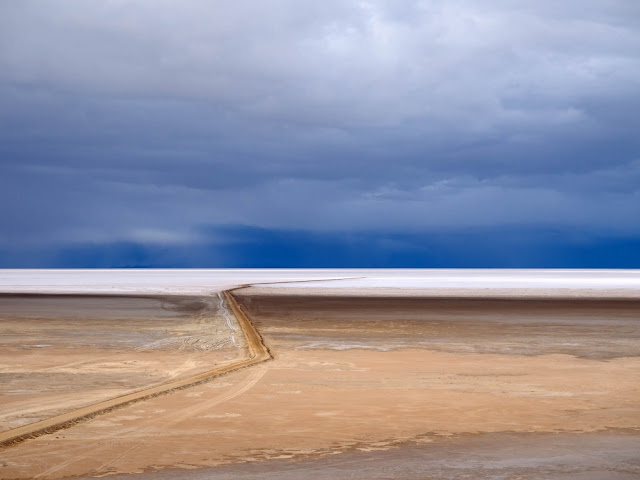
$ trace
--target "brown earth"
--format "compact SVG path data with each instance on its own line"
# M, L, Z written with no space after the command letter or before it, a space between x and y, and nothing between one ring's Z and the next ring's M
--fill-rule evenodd
M161 384L189 377L217 366L231 364L244 357L244 337L237 331L236 346L230 340L230 331L220 313L217 298L177 297L57 296L2 295L0 299L0 359L0 432L27 425L109 399Z
M177 469L162 474L148 473L140 478L247 478L252 474L288 478L347 478L465 478L500 462L500 478L631 478L640 476L639 436L640 426L640 302L626 299L595 300L416 298L289 296L239 293L238 298L271 349L276 360L229 374L215 381L127 407L69 429L0 451L2 478L59 478L72 475L97 475ZM191 469L225 464L225 468L197 470ZM567 476L553 476L561 466ZM367 473L363 463L378 466Z

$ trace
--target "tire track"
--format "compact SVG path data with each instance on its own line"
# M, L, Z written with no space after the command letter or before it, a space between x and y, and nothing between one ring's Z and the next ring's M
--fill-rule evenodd
M223 296L237 320L246 339L247 357L232 364L224 365L184 379L172 381L153 387L147 388L77 409L20 427L5 431L0 433L0 449L20 443L24 441L71 427L79 423L135 403L203 383L225 374L273 359L270 350L265 344L262 337L234 298L232 292L260 284L271 284L275 282L259 282L252 284L245 284L217 293L222 304ZM319 280L328 281L363 278L365 277L342 277L332 278L287 281L274 283L305 283Z
M262 338L249 319L244 313L229 290L221 293L237 320L245 337L248 356L232 364L224 365L184 379L172 381L153 387L148 388L103 401L43 420L37 422L0 433L0 447L6 447L30 439L71 427L79 423L122 407L158 396L206 382L225 374L270 360L272 357Z
M169 414L169 419L166 414L156 420L152 420L145 428L136 431L136 436L140 438L131 446L94 469L89 475L102 475L108 473L108 469L117 464L140 448L145 445L145 437L167 430L180 423L234 398L246 392L262 379L268 370L267 366L259 366L250 370L250 374L238 384L233 386L231 390L213 398L207 399ZM68 460L52 467L38 474L34 478L44 478L56 473L79 461L84 458L73 457ZM93 454L107 451L112 445L105 445L94 450ZM120 433L115 433L108 438L115 438L120 437Z

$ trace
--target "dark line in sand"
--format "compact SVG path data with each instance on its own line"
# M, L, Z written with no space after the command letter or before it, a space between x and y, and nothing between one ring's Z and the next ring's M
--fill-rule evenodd
M224 296L239 324L246 339L249 356L235 363L215 368L187 378L159 385L106 400L68 412L0 433L0 448L7 447L41 436L72 427L80 423L121 408L143 401L201 384L238 370L271 360L273 357L262 336L238 304L232 292L259 284L288 283L297 283L319 281L315 279L284 282L260 282L253 284L243 284L237 287L221 292ZM320 279L324 281L351 279L365 277L342 277L344 278ZM50 296L58 296L58 294L44 294ZM135 297L147 297L145 296L131 295ZM103 295L87 295L91 296L105 296Z
M232 364L223 366L183 379L159 385L103 401L43 420L37 422L0 433L0 447L6 447L20 443L24 441L71 427L77 424L126 406L204 383L232 372L271 360L273 358L263 339L250 320L237 303L233 295L228 290L221 292L230 306L243 332L247 343L248 357Z

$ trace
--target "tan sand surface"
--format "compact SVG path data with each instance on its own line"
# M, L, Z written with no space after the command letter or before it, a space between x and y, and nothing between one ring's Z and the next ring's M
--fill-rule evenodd
M440 452L438 457L461 467L465 441L470 441L469 451L487 463L487 451L504 452L492 460L505 462L505 478L518 478L515 473L533 462L524 452L542 452L551 434L566 456L554 461L571 466L590 465L578 454L588 447L592 459L615 450L619 456L608 456L608 471L621 473L616 478L640 474L638 456L633 454L640 430L640 302L629 300L444 299L365 297L238 294L239 302L254 322L275 357L273 361L228 374L218 380L118 410L69 429L0 451L2 478L60 478L73 475L97 476L112 473L149 472L141 478L157 478L151 472L174 468L160 478L214 478L218 470L191 470L200 467L223 465L226 477L300 467L297 478L326 478L325 469L337 468L331 459L341 457L347 462L344 478L357 473L360 463L385 459L397 468L385 478L438 478L401 469L403 465L423 464L418 455ZM550 471L551 464L541 464L539 472Z
M0 432L25 425L87 405L211 369L213 365L229 364L244 355L242 334L236 332L235 345L230 339L230 331L220 311L217 298L187 297L48 296L2 295L0 301Z

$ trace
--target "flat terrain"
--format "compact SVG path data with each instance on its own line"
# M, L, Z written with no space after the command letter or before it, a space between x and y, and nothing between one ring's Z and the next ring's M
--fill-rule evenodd
M217 297L175 297L69 296L0 295L0 431L8 430L72 410L79 407L210 369L215 365L230 363L243 355L243 336L229 327Z
M469 298L371 297L289 294L283 289L248 289L237 292L238 301L263 336L275 360L228 374L218 380L123 408L49 436L41 437L0 451L2 478L53 478L140 473L139 479L306 478L494 478L631 479L640 477L640 300L628 299Z

